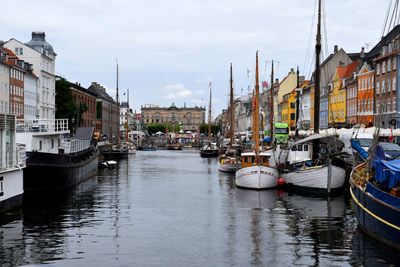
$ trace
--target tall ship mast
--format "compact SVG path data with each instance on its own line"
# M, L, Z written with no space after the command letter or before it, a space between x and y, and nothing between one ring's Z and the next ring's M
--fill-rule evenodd
M209 105L208 122L208 138L211 143L212 138L211 140L211 113L212 115L211 109L212 93L212 88L211 83L210 81L209 88L209 94L210 92L209 101Z

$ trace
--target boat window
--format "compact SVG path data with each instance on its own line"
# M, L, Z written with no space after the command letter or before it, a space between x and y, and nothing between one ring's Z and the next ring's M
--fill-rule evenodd
M54 139L51 139L51 148L54 148Z
M298 145L297 150L299 151L303 151L303 149L302 145Z
M308 151L308 145L304 145L304 151Z
M291 151L297 151L297 147L295 146L294 145L291 149Z
M42 141L39 141L39 150L42 150Z

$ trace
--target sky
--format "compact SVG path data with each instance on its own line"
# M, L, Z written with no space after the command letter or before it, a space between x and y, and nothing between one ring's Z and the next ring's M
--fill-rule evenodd
M169 107L173 102L176 106L208 106L210 81L212 85L212 111L214 119L227 106L229 87L229 64L233 64L234 91L236 97L245 94L254 87L255 52L259 51L260 80L270 80L271 60L275 61L275 77L282 80L292 68L300 67L300 75L310 78L315 42L315 12L316 0L161 0L142 1L132 0L19 0L7 2L7 10L12 12L3 12L0 18L0 40L6 41L13 38L25 43L30 40L32 31L45 31L47 41L52 45L56 53L56 74L88 88L93 80L104 85L111 96L115 98L116 78L116 61L119 67L119 87L120 101L126 101L128 88L130 106L139 113L141 105L150 104ZM363 46L369 51L381 37L389 1L363 0L337 1L324 1L323 54L326 58L336 45L348 52L359 52Z

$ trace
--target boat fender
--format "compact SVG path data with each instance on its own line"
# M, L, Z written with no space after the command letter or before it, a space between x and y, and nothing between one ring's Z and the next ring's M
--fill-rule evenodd
M278 187L283 187L286 183L285 179L283 177L279 177L281 178L278 178L277 183Z

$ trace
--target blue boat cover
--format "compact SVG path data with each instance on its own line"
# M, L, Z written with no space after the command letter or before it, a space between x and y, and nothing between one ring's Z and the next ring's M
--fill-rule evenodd
M272 138L270 137L264 137L263 141L266 142L272 142Z
M365 191L369 193L376 198L390 205L399 209L400 209L400 198L392 195L377 188L371 184L369 183L368 182Z
M367 159L368 155L368 152L366 151L362 148L358 139L352 139L350 140L351 144L351 147L359 153L359 154L364 160Z

